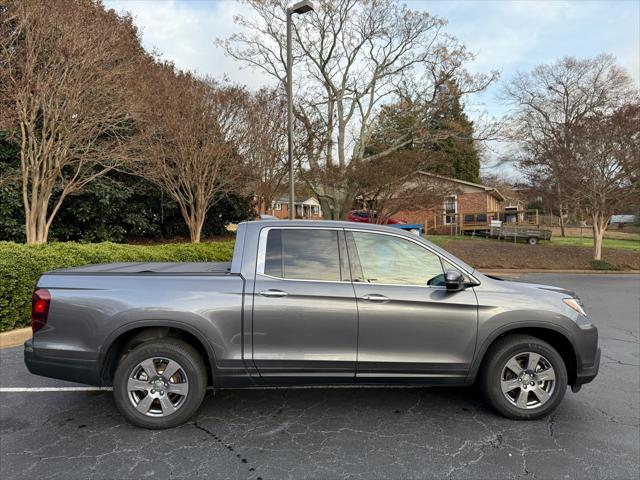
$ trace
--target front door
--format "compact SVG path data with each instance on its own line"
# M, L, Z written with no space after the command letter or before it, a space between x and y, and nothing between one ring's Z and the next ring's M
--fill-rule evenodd
M332 383L353 382L355 374L357 339L357 306L350 276L343 229L315 228L273 228L263 230L260 236L257 270L253 293L253 361L261 376L269 378L269 382L289 383L304 382Z
M420 243L392 234L353 231L346 234L359 313L358 357L356 380L362 382L386 382L429 379L429 383L444 383L465 378L474 354L477 331L477 300L472 287L458 292L448 292L443 285L443 260Z

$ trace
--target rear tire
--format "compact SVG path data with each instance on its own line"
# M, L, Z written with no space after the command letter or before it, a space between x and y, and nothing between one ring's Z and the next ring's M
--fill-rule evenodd
M520 420L533 420L541 418L553 412L563 399L566 392L568 380L566 367L562 358L556 350L548 343L535 337L524 335L509 335L496 341L487 354L483 363L479 380L485 399L500 413L508 418Z
M537 245L538 241L538 238L534 237L529 237L527 241L528 241L529 245Z
M120 361L116 370L114 381L114 397L117 408L127 421L137 426L150 429L163 429L175 427L188 421L198 410L206 393L207 379L207 371L202 357L192 346L180 340L171 338L163 338L143 343L126 354Z

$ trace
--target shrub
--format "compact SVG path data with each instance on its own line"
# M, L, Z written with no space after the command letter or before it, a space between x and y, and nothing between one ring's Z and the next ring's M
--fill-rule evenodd
M107 242L94 244L66 243L52 243L40 245L27 245L10 242L0 242L0 332L29 325L32 292L40 275L46 271L89 264L134 261L183 261L187 262L204 261L230 261L233 253L234 241L223 241L198 244L170 244L146 246L116 244Z
M619 266L609 263L603 260L592 260L590 264L592 269L594 270L607 271L618 271L622 269Z

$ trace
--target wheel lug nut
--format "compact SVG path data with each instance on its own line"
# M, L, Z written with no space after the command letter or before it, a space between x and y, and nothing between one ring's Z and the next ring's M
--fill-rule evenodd
M164 395L164 391L160 391L160 394L163 395Z
M153 390L152 388L151 393L154 394L155 392L154 388Z

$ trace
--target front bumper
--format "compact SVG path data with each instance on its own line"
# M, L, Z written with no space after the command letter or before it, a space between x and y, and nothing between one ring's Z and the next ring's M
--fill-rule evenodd
M24 361L29 371L33 374L51 378L92 385L100 385L97 362L91 360L79 359L47 354L44 354L34 347L32 338L24 343Z
M582 369L580 367L576 373L576 378L573 387L578 387L584 384L591 382L597 375L599 371L600 362L601 356L601 349L597 347L594 364L590 365L582 365Z

